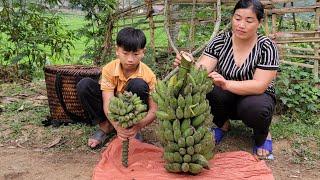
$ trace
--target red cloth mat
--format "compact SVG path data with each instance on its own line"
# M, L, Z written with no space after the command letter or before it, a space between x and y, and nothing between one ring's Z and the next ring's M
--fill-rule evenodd
M195 176L187 174L182 174L168 173L164 168L164 161L162 158L163 149L162 149L150 144L140 142L135 139L130 139L129 150L129 155L128 168L123 167L121 160L121 149L122 141L117 138L111 142L103 153L102 158L94 170L93 175L93 180L98 180L113 179L118 180L131 179L129 180L152 179L156 180L163 179L202 179L219 179L223 180L230 179L230 180L239 179L265 180L274 179L271 169L267 167L265 161L258 160L250 153L242 151L222 153L216 154L212 160L210 160L210 170L205 169L199 174Z

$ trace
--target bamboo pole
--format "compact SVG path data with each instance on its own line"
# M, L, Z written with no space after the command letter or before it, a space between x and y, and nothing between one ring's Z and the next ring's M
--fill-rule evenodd
M314 49L310 48L306 48L292 47L285 45L278 45L279 48L288 50L299 51L305 52L314 53Z
M270 32L269 27L269 19L267 14L265 13L264 21L265 25L265 30L266 36L269 36Z
M272 16L272 34L275 34L277 32L277 28L275 27L277 27L276 22L277 15L273 13Z
M315 12L316 8L320 7L318 6L310 6L306 7L294 7L278 9L267 9L266 12L268 14L276 14L293 13L300 13L311 12Z
M279 62L291 65L299 66L307 68L311 68L312 70L313 66L314 65L305 64L303 63L293 62L282 60Z
M320 42L320 38L318 37L316 38L295 38L281 39L277 39L275 40L277 44L281 44L294 43L315 43Z
M281 55L284 57L296 58L307 59L316 61L320 60L320 57L319 56L315 56L303 55L296 55L286 54Z
M290 39L295 39L304 38L302 39L309 38L313 38L317 35L315 34L320 34L320 30L319 32L313 31L297 32L279 32L278 30L278 32L270 34L268 35L277 39L281 39L285 40Z
M165 21L164 25L165 29L168 39L169 43L176 54L179 54L179 52L175 45L174 44L171 36L169 30L169 8L170 4L169 4L168 0L165 0L165 7L164 9Z
M193 0L171 0L171 3L176 4L192 4L193 2ZM217 3L217 0L197 0L194 2L204 4L209 3L207 4ZM237 0L221 0L222 3L232 3L232 4L237 2Z
M294 25L295 32L297 29L297 25L296 20L295 13L292 13ZM291 6L294 7L294 3L292 2L291 1Z
M152 1L150 0L145 0L145 2L147 5L147 17L149 20L150 39L150 44L152 49L153 57L152 55L153 59L153 62L155 62L155 58L156 54L155 49L155 40L154 36L155 24L153 18L153 10L154 12L152 5Z
M263 5L267 5L273 3L286 3L298 1L299 0L261 0L261 2ZM173 0L170 2L177 4L191 4L193 0ZM216 0L196 0L196 3L215 3L218 1ZM221 3L224 4L233 4L237 3L238 0L221 0Z
M214 30L210 38L210 40L198 48L192 53L194 56L198 54L202 51L203 51L206 45L218 34L220 27L222 14L221 13L221 1L219 0L218 1L216 5L217 7L216 15L217 13L217 19L215 25ZM225 27L228 28L230 24L229 24Z
M190 44L189 49L190 53L194 47L194 41L195 25L195 12L196 4L196 0L193 0L192 10L191 15L191 23L190 21L191 26L189 32L189 42Z
M317 59L314 63L313 71L314 75L314 78L317 79L319 78L319 62L320 56L319 50L320 46L319 48L319 43L315 43L314 49L315 51L315 56L319 58L319 59ZM320 5L320 0L317 0L316 5L317 3L318 7L316 10L315 26L319 32L320 30L320 7L319 9ZM318 32L316 35L315 33L315 38L319 38L320 36Z
M282 27L283 16L281 16L279 22L278 29L281 29ZM286 6L286 3L283 3L283 8L287 7Z

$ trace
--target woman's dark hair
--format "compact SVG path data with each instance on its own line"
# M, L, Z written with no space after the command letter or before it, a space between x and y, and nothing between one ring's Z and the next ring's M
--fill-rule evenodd
M233 11L233 15L237 9L243 9L252 8L252 9L255 13L257 17L257 18L259 21L264 18L264 8L262 4L259 0L239 0L235 6L235 7Z
M117 35L116 42L118 47L122 47L124 50L129 52L131 51L135 52L140 49L144 49L146 44L146 39L145 35L142 30L133 28L131 27L127 27L120 30Z

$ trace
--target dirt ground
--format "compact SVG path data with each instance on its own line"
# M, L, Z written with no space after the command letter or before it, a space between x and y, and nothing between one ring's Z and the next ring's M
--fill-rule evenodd
M103 149L99 152L77 152L75 149L74 152L58 152L42 151L38 149L30 149L11 146L5 146L1 145L0 150L1 165L0 168L0 180L15 180L26 179L41 180L46 179L50 180L73 179L82 180L91 179L92 173L95 166L99 161ZM288 179L292 179L311 180L320 179L320 171L319 162L316 166L307 168L305 165L294 164L290 162L290 153L287 149L289 145L286 141L274 142L274 148L275 160L267 162L268 166L272 169L275 179L283 180ZM250 151L249 147L251 147L249 143L245 143L245 139L235 139L231 137L225 140L224 144L220 145L216 147L216 152L235 151L239 150Z
M50 140L49 144L42 145L43 136L46 128L42 126L33 125L29 125L24 129L28 129L29 134L22 136L27 138L20 143L15 141L0 141L0 180L67 180L71 179L84 180L91 179L94 168L101 158L101 154L106 147L93 151L86 147L84 141L78 145L69 146L68 151L61 151L64 144L73 143L82 136L87 137L83 133L82 129L73 130L64 134L59 131L64 128L55 129L51 131L51 136L55 138ZM272 169L275 179L280 180L292 179L303 180L320 180L320 164L319 160L313 161L307 159L303 162L312 162L311 164L301 163L294 163L296 157L307 158L299 154L300 152L290 146L293 143L285 139L283 140L274 140L273 145L275 160L271 161L267 161L267 165ZM220 145L216 146L215 153L237 151L246 151L251 153L252 150L251 133L245 133L241 135L227 135L223 140ZM46 99L40 97L45 97L45 93L39 93L40 90L44 92L43 88L35 88L37 94L31 95L23 95L23 102L32 101L34 106L47 106ZM144 138L147 143L151 143L157 145L154 132L155 127L151 126L142 132ZM1 130L0 137L5 137L11 132L5 120L0 117L1 121L0 128ZM314 152L318 150L316 143L312 144L312 140L308 145L310 151ZM64 135L70 139L57 138L55 134ZM8 102L8 98L16 98L10 101L20 99L18 94L13 97L6 97ZM4 103L5 97L0 92L0 100Z

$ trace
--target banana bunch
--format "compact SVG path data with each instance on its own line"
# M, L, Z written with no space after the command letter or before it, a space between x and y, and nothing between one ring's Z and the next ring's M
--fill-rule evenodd
M121 127L124 128L129 128L136 124L147 115L147 105L143 104L142 100L135 94L134 93L125 91L124 93L119 93L117 97L115 96L110 99L108 119L119 122Z
M205 168L209 168L208 162L213 156L214 138L209 129L212 125L212 120L213 118L208 100L206 98L206 94L212 90L212 80L208 76L207 71L201 68L196 69L193 65L188 69L180 67L178 73L170 78L167 82L159 81L156 86L156 91L150 95L157 104L158 108L156 114L160 126L157 133L161 142L164 147L164 154L163 156L166 162L165 169L170 172L185 172L193 174L198 174Z
M147 105L143 103L141 99L137 95L130 92L125 91L124 93L119 93L118 95L111 98L109 104L109 109L108 118L109 120L119 122L119 125L123 128L129 128L136 124L141 120L147 115ZM122 141L122 164L126 167L128 167L128 155L129 143L129 139Z

